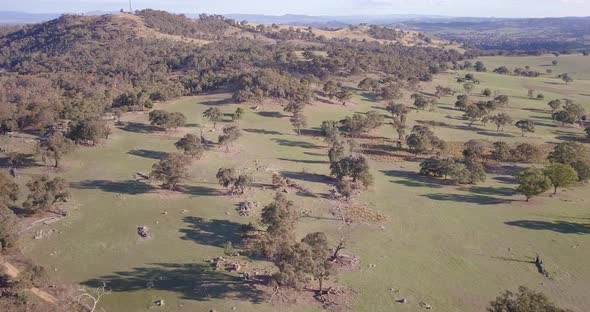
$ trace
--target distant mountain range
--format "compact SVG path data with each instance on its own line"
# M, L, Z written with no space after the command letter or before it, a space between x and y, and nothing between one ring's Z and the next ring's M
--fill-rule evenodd
M364 15L342 16L320 16L298 15L289 14L280 16L245 14L227 14L226 17L238 20L246 20L250 22L266 24L285 24L299 26L328 27L339 27L364 23L369 24L381 25L407 21L432 20L446 20L450 17L429 15Z
M60 16L60 14L47 13L47 14L26 13L22 12L0 11L0 24L21 24L36 23L45 21L50 20L56 18Z
M436 15L362 15L338 16L318 16L287 14L288 15L269 15L247 14L224 14L226 17L241 21L246 20L250 22L266 24L285 24L297 26L328 27L341 27L363 23L381 25L385 25L406 22L465 22L472 23L476 22L506 20L508 19L488 18L458 17L452 17ZM9 11L0 11L0 24L18 24L37 23L53 19L59 17L62 13L33 13ZM95 11L82 13L86 15L96 15L112 13L114 12ZM197 18L199 14L184 14L192 18Z
M28 24L44 22L50 20L57 18L64 13L33 13L10 11L0 11L0 24ZM94 11L92 12L83 13L86 15L99 15L113 13L113 12Z
M590 49L590 17L529 18L503 18L453 17L434 15L362 15L340 16L316 16L288 14L279 16L269 15L243 14L226 14L225 16L234 20L265 24L278 24L319 28L344 28L351 25L366 24L381 25L410 30L425 32L447 40L459 42L470 48L530 51L547 50L558 51ZM0 12L0 24L26 24L42 22L56 18L61 14L40 14L17 12ZM84 15L95 15L108 14L113 12L88 12ZM190 18L198 18L199 14L184 14Z

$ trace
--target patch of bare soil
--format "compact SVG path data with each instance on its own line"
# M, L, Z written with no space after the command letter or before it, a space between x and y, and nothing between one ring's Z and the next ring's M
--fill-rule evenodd
M334 266L334 268L340 272L349 272L356 271L361 268L360 267L360 259L355 256L351 255L341 254L342 255L338 255L336 259L332 260L332 262Z
M315 288L305 288L302 290L278 288L267 283L257 285L256 288L264 293L269 297L268 302L272 304L278 311L282 307L286 307L294 305L304 305L320 307L328 311L343 312L353 311L352 306L355 292L351 289L335 285L328 285L321 294Z
M53 296L45 291L40 289L36 287L33 287L28 290L47 303L54 305L58 305L58 299ZM1 258L0 259L0 269L2 269L6 275L13 279L18 277L20 272L15 266Z
M379 213L372 210L364 204L351 202L349 203L338 202L332 209L332 214L337 217L343 218L346 223L368 223L373 224L382 222L387 219L385 216Z

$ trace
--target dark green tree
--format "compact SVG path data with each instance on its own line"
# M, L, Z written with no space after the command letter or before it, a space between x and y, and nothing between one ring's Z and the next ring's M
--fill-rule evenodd
M496 115L491 117L490 118L490 122L491 121L495 124L497 128L497 132L500 132L504 130L504 126L505 126L512 123L513 121L511 117L511 116L506 113L500 113Z
M72 141L64 137L63 133L59 132L54 132L47 137L48 138L41 139L37 146L36 150L36 154L40 156L43 161L54 160L54 167L59 167L61 160L63 156L71 152L74 146Z
M308 269L311 276L318 281L318 293L323 294L323 282L336 272L332 263L329 259L330 255L330 249L328 240L324 232L316 232L305 235L301 242L309 248L311 252L311 264Z
M553 150L548 156L548 160L553 163L560 163L569 165L575 169L581 182L590 179L590 155L582 143L574 142L564 142L555 146Z
M298 135L301 135L301 129L305 127L307 127L307 120L305 116L300 112L295 112L290 118L291 125L292 125Z
M335 96L340 103L344 106L345 106L348 101L353 98L353 94L351 91L345 89L338 91L335 95Z
M247 189L253 184L253 177L249 174L245 173L241 174L234 168L220 168L217 173L216 176L220 185L221 185L229 190L231 194L235 194L240 195L244 194Z
M340 121L341 127L339 129L351 137L357 137L363 134L371 131L381 126L383 122L383 116L374 111L370 111L365 114L356 113L351 117L347 117Z
M223 115L220 109L216 107L211 107L203 112L203 117L213 123L215 129L217 123L222 121L223 119Z
M487 312L574 312L572 311L559 308L552 303L548 299L544 294L533 291L523 286L521 286L518 293L514 293L508 290L489 304L491 305L487 308Z
M26 185L29 191L27 198L23 204L24 208L33 212L40 211L47 211L52 208L56 204L62 202L66 202L70 196L68 189L68 183L63 178L57 177L52 179L46 175L33 177Z
M0 202L0 254L6 249L15 246L18 236L19 229L18 226L18 218L11 209L10 209L2 202Z
M238 107L232 115L232 120L234 121L238 121L242 119L245 113L245 110L243 108L239 107Z
M561 100L557 99L556 99L549 102L548 101L548 105L554 113L556 111L562 106L562 104Z
M96 118L91 118L76 122L70 125L70 130L68 136L73 140L78 143L90 142L92 145L96 145L100 139L107 139L111 132L110 128L107 122L103 120Z
M505 107L509 104L509 97L505 95L498 95L498 96L494 98L494 102L495 100L500 106Z
M511 159L511 151L510 146L505 142L500 141L493 143L493 149L491 154L492 158L493 159L499 161L507 161Z
M466 119L469 121L469 127L471 127L474 123L478 121L482 121L484 117L488 116L488 111L480 106L478 105L470 105L466 107L464 117Z
M234 143L240 138L242 134L240 130L237 126L228 126L223 128L223 134L218 137L218 143L220 147L225 147L227 152L229 151L229 147Z
M561 123L562 126L565 126L567 124L573 124L575 123L577 119L575 116L564 110L562 110L552 114L552 119L556 121Z
M339 129L338 122L330 120L328 121L323 121L321 125L321 130L324 137L324 141L329 144L333 145L341 141L342 137L341 133Z
M202 156L205 149L201 141L201 138L193 134L188 134L175 143L175 147L180 150L186 155L190 156L193 158L200 159Z
M563 187L567 187L573 185L578 179L576 171L570 165L558 163L554 163L549 165L545 168L543 172L550 180L554 188L554 194L558 194L557 193L558 188Z
M518 185L517 190L523 194L526 198L527 202L533 197L541 194L549 190L551 186L551 180L544 174L543 170L536 168L528 168L519 172L516 176L517 181Z
M291 101L285 106L284 111L287 112L291 113L293 116L298 113L301 113L305 107L305 102L297 101Z
M533 121L529 120L518 120L520 121L516 122L515 126L521 130L523 138L525 135L526 137L526 133L534 133L535 131L535 125Z
M2 171L0 171L0 203L14 202L18 200L19 190L19 186L6 174Z
M188 163L186 156L179 154L173 153L168 155L163 158L158 162L152 166L152 170L150 176L152 179L163 182L162 186L167 189L174 190L179 183L184 180L188 177L187 169Z
M537 146L533 144L529 143L521 143L517 145L517 146L510 150L512 160L522 162L527 162L531 163L541 160L542 154L542 150Z
M343 158L336 162L332 163L330 167L332 175L336 177L338 180L342 180L346 178L351 178L353 182L360 181L365 188L373 184L373 176L370 174L368 162L363 156L348 156Z

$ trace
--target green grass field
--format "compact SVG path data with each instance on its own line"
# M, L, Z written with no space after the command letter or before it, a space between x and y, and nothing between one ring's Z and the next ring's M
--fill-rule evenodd
M501 56L489 57L483 57L479 58L487 67L491 71L501 66L506 66L510 69L513 69L517 67L523 68L526 66L530 66L532 70L545 73L547 68L553 70L552 77L562 73L568 73L575 79L590 79L590 56L585 56L581 54L561 55L558 58L551 54L550 55L523 57L518 56L512 57ZM552 65L553 59L558 61L557 67Z
M153 309L163 311L228 311L235 307L239 311L319 311L319 306L302 302L298 304L269 304L268 296L242 283L236 274L210 271L205 260L222 255L225 241L238 242L239 225L258 221L258 215L239 217L233 209L245 198L268 203L274 191L255 188L243 198L232 198L224 195L215 178L218 167L231 166L252 170L258 183L270 183L271 173L255 170L255 161L281 172L310 190L313 195L292 193L287 195L310 214L299 222L299 233L324 230L333 241L337 241L340 222L330 212L333 203L323 197L329 191L325 175L329 174L326 144L319 137L296 136L279 106L265 105L258 111L248 109L240 125L244 135L229 153L216 149L206 152L205 157L190 166L191 179L183 183L183 192L166 192L135 181L133 175L138 172L147 173L159 157L174 150L173 142L189 131L198 135L200 123L206 126L205 136L215 141L218 134L200 116L210 105L217 105L227 114L236 109L229 93L217 93L158 104L156 108L182 112L188 117L190 126L168 134L149 131L145 114L129 115L123 119L131 125L124 129L115 129L111 138L99 147L78 149L65 160L63 174L72 184L71 214L65 220L42 228L57 230L46 239L25 241L25 253L65 281L93 285L105 280L114 291L102 304L106 311L136 312L151 309L154 301L164 299L167 305ZM359 223L352 226L351 244L344 252L361 258L360 270L338 274L337 283L355 290L352 311L421 311L419 301L427 302L437 311L480 311L502 291L524 285L543 292L562 306L580 312L590 310L590 267L586 261L590 256L590 213L585 195L590 189L587 185L565 190L555 197L542 196L527 204L514 190L513 165L505 164L489 174L486 182L476 186L448 186L416 174L419 162L400 157L393 151L390 156L398 161L370 161L376 184L357 199L387 218L378 224ZM445 123L434 131L446 141L465 141L472 138L537 143L557 142L563 136L582 136L582 129L557 127L551 120L545 103L554 98L573 98L590 110L590 80L578 80L565 87L559 80L543 77L534 79L475 73L482 82L474 94L486 86L512 98L507 110L514 118L530 118L537 122L537 132L523 139L513 126L498 135L492 125L468 127L458 111L452 109L453 98L445 98L435 112L411 112L410 126L421 120L433 120ZM385 104L372 101L358 92L351 105L316 103L305 110L311 128L318 127L323 120L337 120L354 112L382 108ZM488 68L501 64L544 64L544 58L483 58ZM371 143L392 145L393 127L385 125L373 134L377 138ZM544 278L529 261L537 254L541 255L553 279ZM453 77L460 72L438 76L433 85L442 84L461 89ZM153 240L138 241L136 229L140 224L152 228ZM547 98L543 101L526 99L527 87L542 91ZM263 269L269 265L246 259L246 270ZM19 179L23 181L41 169L29 169ZM394 300L407 297L409 304L399 306ZM559 63L566 67L569 56L562 56ZM590 75L589 70L574 75Z

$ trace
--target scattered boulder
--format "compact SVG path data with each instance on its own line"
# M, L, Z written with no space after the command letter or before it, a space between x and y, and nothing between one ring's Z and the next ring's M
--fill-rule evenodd
M241 269L241 265L237 263L230 263L226 265L226 270L230 272L237 271L239 271Z
M150 230L147 226L143 225L144 226L138 226L137 229L137 233L140 237L144 239L148 239L151 238Z
M426 303L422 301L419 303L420 307L421 307L428 310L432 309L432 306L427 303Z
M216 257L209 261L212 267L214 267L215 272L216 271L219 271L223 269L225 260L223 257Z
M408 302L409 301L405 298L400 299L396 300L396 303L403 304L407 304Z
M245 201L240 203L236 209L238 215L243 216L250 216L253 212L256 209L260 207L260 203L259 202L251 201Z

